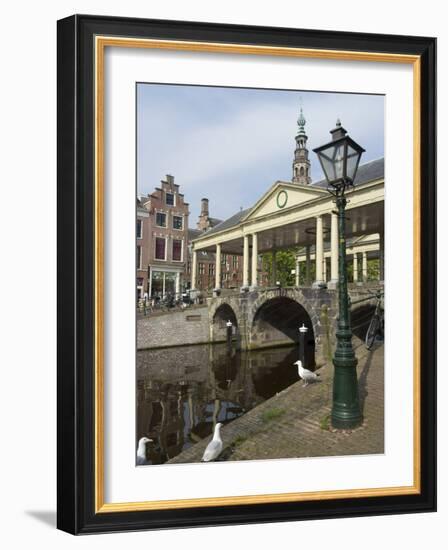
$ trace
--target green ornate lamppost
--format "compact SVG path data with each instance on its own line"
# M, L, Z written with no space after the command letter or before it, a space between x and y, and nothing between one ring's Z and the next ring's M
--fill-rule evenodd
M348 290L347 284L346 247L346 220L345 213L347 201L346 193L353 185L361 156L365 150L347 135L347 131L342 127L338 119L335 129L331 130L332 141L313 150L317 154L328 184L328 190L335 198L338 217L339 248L338 252L339 260L339 280L338 284L339 312L338 328L336 334L337 344L333 359L334 368L333 391L333 401L331 419L333 427L341 429L351 429L361 424L362 418L359 402L358 384L356 368L357 362L352 345L352 336Z

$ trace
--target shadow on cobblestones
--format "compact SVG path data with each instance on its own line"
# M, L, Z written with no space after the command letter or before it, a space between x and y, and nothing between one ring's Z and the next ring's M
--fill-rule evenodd
M359 377L358 382L359 396L359 400L361 412L364 415L365 402L368 395L368 375L372 364L373 352L374 351L370 351L366 357L365 365Z

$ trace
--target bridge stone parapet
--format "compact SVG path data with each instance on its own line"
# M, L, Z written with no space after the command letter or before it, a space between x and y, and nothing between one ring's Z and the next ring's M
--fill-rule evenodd
M254 349L299 343L299 328L303 323L309 330L307 334L308 346L313 348L312 355L318 362L330 359L335 337L337 318L337 294L336 290L293 287L283 288L258 288L248 292L228 294L208 299L211 341L221 341L225 339L225 324L227 316L236 326L237 338L242 349ZM229 318L232 311L234 315L234 320Z
M338 313L338 291L331 289L315 289L307 287L294 287L280 288L274 287L257 289L246 292L227 292L215 297L208 297L206 305L144 318L138 320L137 341L137 349L148 349L204 343L225 342L227 337L227 322L231 321L233 329L233 339L239 349L247 350L288 345L299 342L299 328L303 323L309 329L306 338L306 353L310 364L330 361L335 347ZM364 287L351 287L349 291L352 304L352 325L354 334L363 339L376 302L375 289L370 289L372 293L371 298Z

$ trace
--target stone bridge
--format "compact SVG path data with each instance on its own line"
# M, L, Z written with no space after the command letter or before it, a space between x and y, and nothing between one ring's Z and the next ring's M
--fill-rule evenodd
M331 359L334 347L338 313L338 295L337 290L295 287L279 288L259 288L245 293L223 293L217 297L211 297L207 299L208 304L211 342L226 341L226 322L231 321L234 328L234 338L241 349L253 349L286 345L299 342L299 328L303 323L309 329L306 335L305 351L307 364L312 365L316 362L324 362ZM375 296L360 303L355 302L369 296L366 288L355 286L349 290L351 300L355 303L352 308L352 323L355 334L363 339L369 322L375 302Z

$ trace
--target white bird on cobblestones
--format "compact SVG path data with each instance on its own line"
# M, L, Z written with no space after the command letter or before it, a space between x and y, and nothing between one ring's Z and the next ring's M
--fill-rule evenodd
M220 429L222 425L221 423L217 423L215 427L212 441L208 444L205 450L202 458L202 462L207 462L215 460L220 454L222 452L223 444L222 440L220 436Z
M148 461L146 457L146 447L147 443L152 442L153 440L146 437L142 437L139 441L138 443L137 454L137 465L144 465L148 464Z
M311 382L315 382L319 376L320 375L307 369L303 367L301 360L297 360L294 364L298 365L298 373L300 377L304 380L304 384L302 385L306 386Z

